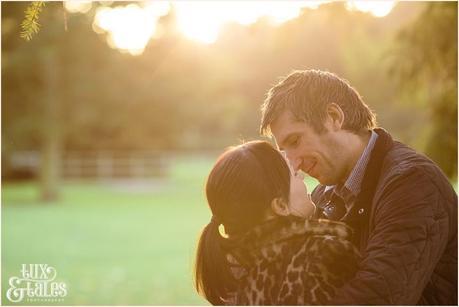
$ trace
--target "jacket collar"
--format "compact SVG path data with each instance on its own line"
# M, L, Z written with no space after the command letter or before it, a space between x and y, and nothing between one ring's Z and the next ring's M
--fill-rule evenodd
M360 229L362 225L368 222L376 188L380 178L383 162L387 154L394 144L392 138L388 132L381 128L377 128L373 131L379 135L377 139L369 161L363 177L361 190L356 199L354 206L349 211L341 220L355 229ZM359 241L359 238L354 238L355 240Z

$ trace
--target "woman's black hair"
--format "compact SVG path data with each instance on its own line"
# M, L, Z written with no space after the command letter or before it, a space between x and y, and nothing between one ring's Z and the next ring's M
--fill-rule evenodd
M232 148L221 155L208 176L206 187L206 193L208 204L213 215L212 220L204 228L200 237L197 249L195 268L195 285L198 292L214 305L225 304L225 299L229 293L235 289L235 282L230 270L226 252L223 246L224 240L233 240L263 221L270 209L272 201L277 198L289 202L290 180L290 172L287 164L280 152L264 141L253 141ZM227 238L222 237L219 231L219 224L223 224Z

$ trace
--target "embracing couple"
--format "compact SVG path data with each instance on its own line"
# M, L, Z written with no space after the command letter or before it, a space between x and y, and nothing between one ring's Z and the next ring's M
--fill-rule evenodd
M262 108L261 132L274 138L277 149L263 141L253 141L231 148L219 157L207 179L206 194L212 217L201 234L196 257L195 280L198 292L215 305L457 305L457 195L445 175L434 162L403 144L394 140L388 132L376 126L375 116L354 88L334 74L316 70L294 71L270 90ZM321 184L309 195L303 181L303 172L317 179Z

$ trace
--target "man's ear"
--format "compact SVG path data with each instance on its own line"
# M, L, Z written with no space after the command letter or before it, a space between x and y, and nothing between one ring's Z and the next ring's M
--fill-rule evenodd
M290 209L286 201L281 198L276 198L272 200L271 204L271 208L273 212L277 215L282 216L286 216L290 215Z
M325 123L326 127L327 125L330 131L336 131L341 130L344 120L344 113L340 106L335 103L330 103L327 107L326 111L327 113L327 117Z

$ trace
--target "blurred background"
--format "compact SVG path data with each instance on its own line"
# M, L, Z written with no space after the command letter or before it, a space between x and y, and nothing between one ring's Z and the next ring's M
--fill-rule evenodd
M457 180L457 2L327 1L251 1L49 2L42 6L38 16L39 30L27 41L21 37L21 23L31 2L1 2L2 59L1 91L2 97L2 189L2 304L12 304L5 297L9 277L18 276L22 263L46 263L56 268L58 280L67 283L68 294L62 303L36 302L32 304L97 305L207 305L194 291L192 277L195 246L200 231L210 218L204 195L205 179L216 157L228 146L259 137L260 106L268 89L293 70L313 68L332 71L349 81L378 115L378 123L395 137L427 155L440 165L456 188ZM310 190L317 183L306 178Z

